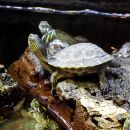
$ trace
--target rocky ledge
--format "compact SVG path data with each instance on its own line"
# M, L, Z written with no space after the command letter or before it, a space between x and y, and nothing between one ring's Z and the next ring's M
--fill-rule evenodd
M51 93L50 88L50 84L48 79L50 76L42 67L39 61L36 57L30 50L31 49L27 48L23 55L19 58L19 60L13 63L12 63L8 69L8 71L13 78L13 79L17 81L20 86L20 88L30 95L33 95L33 97L37 98L40 103L47 108L47 110L51 116L53 116L58 123L64 128L70 130L68 129L77 130L85 130L108 129L119 130L123 128L124 125L124 127L128 126L129 118L130 114L126 111L130 110L128 105L122 108L119 103L114 103L114 99L118 99L116 95L112 96L111 91L113 88L115 91L115 87L113 87L110 81L114 80L113 79L113 75L111 75L111 80L109 77L109 82L111 86L111 90L105 95L102 95L102 94L98 86L98 81L93 81L94 76L97 78L96 75L93 76L86 80L84 77L80 79L80 78L64 80L58 83L56 90L56 95L58 96L53 96ZM110 96L108 101L108 94ZM120 95L123 93L120 90L121 94ZM124 124L125 121L125 126Z

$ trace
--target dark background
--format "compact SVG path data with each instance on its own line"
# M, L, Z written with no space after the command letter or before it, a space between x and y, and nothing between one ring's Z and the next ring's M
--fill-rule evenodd
M119 48L124 42L129 41L130 41L130 18L125 17L127 18L113 17L103 16L99 14L75 15L54 14L34 13L26 11L15 11L3 9L0 9L0 63L6 65L7 68L13 61L17 60L24 51L27 46L28 35L31 33L36 33L40 35L39 28L38 30L38 25L41 20L46 20L55 28L61 29L73 35L74 36L80 35L86 37L89 41L99 45L100 46L105 50L109 52L110 52L110 47L113 46Z

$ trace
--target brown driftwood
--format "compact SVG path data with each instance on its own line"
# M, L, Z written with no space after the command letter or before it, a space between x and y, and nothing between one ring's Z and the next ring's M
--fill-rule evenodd
M44 72L42 74L42 70L43 71L40 65L41 64L35 64L36 62L31 59L32 60L30 60L28 55L31 53L29 49L28 48L18 61L12 63L8 69L8 71L13 78L14 79L16 80L23 90L27 92L30 96L31 95L37 99L38 99L41 104L46 107L48 111L57 121L63 127L68 130L79 130L79 128L82 130L87 130L88 127L89 129L90 130L96 130L96 129L89 120L85 120L84 117L85 115L82 116L84 118L80 120L82 111L82 109L78 108L76 108L76 110L71 109L64 101L61 102L54 97L52 95L49 88L49 81L42 75ZM32 55L34 56L34 54L30 54ZM37 58L36 57L32 57L35 58ZM38 67L37 69L35 68Z

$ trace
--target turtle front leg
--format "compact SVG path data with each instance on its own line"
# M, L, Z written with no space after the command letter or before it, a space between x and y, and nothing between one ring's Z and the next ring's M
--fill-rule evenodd
M52 90L54 90L56 86L59 79L63 78L63 74L61 74L56 71L57 72L53 72L50 78L50 81L52 85Z
M103 73L104 72L100 73L99 77L100 83L100 85L101 91L103 95L109 92L110 85L109 84L107 79L105 75L105 72Z
M109 90L110 86L107 78L105 73L106 71L106 67L107 69L108 64L106 64L100 67L98 73L99 71L99 79L101 91L103 95L109 92Z

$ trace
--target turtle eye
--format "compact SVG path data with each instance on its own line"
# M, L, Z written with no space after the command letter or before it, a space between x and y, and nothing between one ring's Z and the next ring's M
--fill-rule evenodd
M44 31L45 33L49 31L49 28L48 27L44 27L43 29L43 33Z

